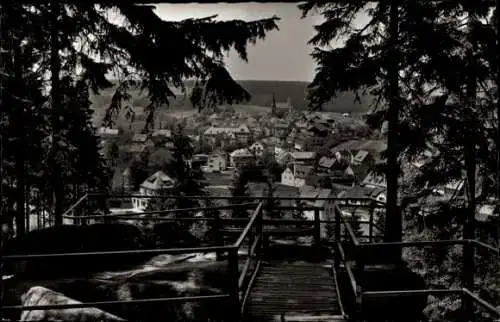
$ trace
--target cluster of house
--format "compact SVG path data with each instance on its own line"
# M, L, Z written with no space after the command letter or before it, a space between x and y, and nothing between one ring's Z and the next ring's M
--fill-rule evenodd
M144 151L159 147L164 147L168 148L172 147L172 141L170 140L172 137L172 132L167 129L159 129L146 134L134 134L131 139L130 142L121 147L120 146L120 150L126 153L135 154L140 153ZM116 129L102 127L98 129L98 134L101 138L103 144L106 140L118 137L119 131Z
M234 171L225 171L240 168L267 154L284 167L281 177L281 181L276 183L275 196L299 197L310 196L326 196L352 198L369 197L384 201L386 185L384 176L374 170L381 161L381 153L385 148L385 142L381 140L351 140L340 144L332 148L320 158L317 152L323 149L328 138L342 135L336 125L341 116L333 113L312 113L306 112L299 115L289 115L285 118L279 118L271 115L264 118L249 116L243 118L234 116L229 121L220 115L215 114L209 117L210 126L202 128L198 135L190 135L194 141L203 139L212 144L221 139L231 144L237 142L246 147L235 150L229 153L218 151L206 154L196 154L190 162L198 166L209 175L214 175L214 183L208 180L209 190L229 192L229 183L220 184L217 176L224 176ZM171 134L170 130L158 130L148 134L135 134L129 145L122 147L126 152L137 153L157 146L169 147ZM165 173L157 172L144 182L139 193L154 193L168 188L173 182ZM458 189L451 183L435 193L447 197ZM118 135L116 130L102 129L100 133L103 137ZM147 201L136 199L134 205L137 209L144 209ZM262 195L262 188L254 188L260 184L253 184L252 192L256 195ZM323 216L329 216L329 206L325 202ZM322 203L318 200L315 205Z

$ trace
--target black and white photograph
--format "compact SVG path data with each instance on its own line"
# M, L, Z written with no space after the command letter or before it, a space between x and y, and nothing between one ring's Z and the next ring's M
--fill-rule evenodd
M500 0L203 0L193 1L170 0L6 1L0 5L0 321L112 322L500 322Z

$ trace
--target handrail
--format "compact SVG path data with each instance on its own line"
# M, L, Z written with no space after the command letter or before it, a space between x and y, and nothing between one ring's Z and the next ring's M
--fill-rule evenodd
M459 289L428 289L406 290L382 291L369 291L361 293L361 297L366 298L394 297L406 296L425 295L446 295L459 294L463 296L467 296L482 307L498 317L500 317L500 310L496 308L473 293L469 290L465 288Z
M353 290L355 297L358 297L358 288L356 280L354 276L354 274L350 265L347 261L346 259L345 252L340 242L337 242L337 248L341 257L347 272L351 286Z
M65 218L91 219L102 218L125 217L129 215L136 215L134 216L143 215L148 215L161 214L174 213L194 211L211 210L218 210L231 209L241 207L247 207L256 205L259 203L242 203L244 204L227 205L223 206L203 207L183 208L152 211L140 212L135 213L135 212L128 213L122 214L114 214L96 215L80 216L76 216L66 215Z
M360 247L365 248L392 247L420 247L440 245L449 245L447 246L456 245L461 245L466 244L469 240L458 239L456 240L427 240L413 241L391 242L369 243L360 244Z
M340 216L339 216L343 225L344 225L348 232L353 243L356 247L360 245L360 244L352 227L349 222L346 221L338 205L335 206L336 210L334 211L338 211L340 212Z
M263 204L261 201L257 207L249 221L247 225L238 239L234 244L234 248L238 249L240 248L242 243L249 233L252 227L258 218L258 217L262 215L262 210Z
M102 194L98 193L88 193L88 197L104 197L122 199L132 198L153 199L186 199L209 200L213 199L218 200L228 200L236 198L242 200L290 200L317 201L369 201L384 207L385 203L378 200L372 197L358 197L354 198L332 197L286 197L274 196L272 197L267 195L263 196L187 196L165 195L150 195L128 194L110 194L106 193Z
M462 291L463 291L463 295L468 297L472 299L474 302L490 312L490 313L494 314L498 317L500 317L500 310L496 308L492 305L479 297L466 288L463 288Z
M251 276L246 289L244 293L243 294L242 299L240 303L241 308L240 309L240 314L244 313L243 312L250 293L251 288L253 285L262 264L262 259L258 258L255 268Z
M97 307L120 305L133 305L157 303L174 302L188 302L204 300L217 300L229 298L229 294L217 294L215 295L196 296L186 297L160 298L125 300L109 301L87 302L64 304L42 305L37 305L25 306L21 305L9 306L2 306L2 310L19 310L23 311L40 310L54 310Z
M362 292L358 295L361 302L364 298L375 297L410 296L419 295L442 294L462 294L462 301L466 297L468 297L491 313L495 314L500 318L500 311L492 305L479 297L466 288L460 289L446 289L448 290L436 289L410 290L371 291ZM362 249L367 249L379 247L423 247L441 245L471 245L475 247L480 247L493 252L499 254L500 250L492 246L474 239L460 239L456 240L435 240L431 241L427 240L415 241L390 242L372 243L362 243L356 246ZM351 279L351 285L356 295L355 285ZM346 268L350 266L347 264Z
M77 207L90 196L88 195L90 194L86 193L73 204L62 214L63 218L70 215L67 214L71 212ZM79 218L81 217L73 216L71 217L74 218Z
M429 295L433 294L440 295L438 294L447 295L460 294L464 291L461 289L418 289L414 290L400 290L378 291L370 291L362 292L361 297L366 298L394 297L406 296L423 295Z
M487 250L495 252L498 254L500 254L500 248L496 248L491 245L485 243L475 239L470 239L466 241L469 242L476 246L487 249Z
M46 254L29 254L7 255L0 257L0 262L7 261L14 261L28 259L57 258L72 257L95 256L100 256L129 255L138 254L143 255L147 254L151 255L172 254L204 253L221 252L228 251L234 248L231 246L207 246L205 247L177 248L157 249L149 249L127 250L113 251L91 252L58 253Z
M240 274L238 281L238 287L241 288L243 284L248 270L250 266L251 258L251 256L249 256ZM253 243L250 247L250 251L249 254L252 255L254 254L257 247L261 241L261 236L257 236L257 237Z
M483 248L490 251L500 254L500 249L494 247L490 245L475 239L459 239L455 240L427 240L413 241L391 242L369 243L364 243L360 244L360 247L365 248L388 247L392 246L397 247L420 247L440 245L461 245L470 244L474 246Z

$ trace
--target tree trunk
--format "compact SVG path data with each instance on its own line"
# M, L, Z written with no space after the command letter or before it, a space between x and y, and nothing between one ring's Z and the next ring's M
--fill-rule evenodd
M388 95L389 106L387 119L388 123L387 154L387 167L386 171L387 189L386 218L385 225L384 240L387 242L399 242L402 238L402 219L398 204L398 179L400 170L398 160L398 127L397 125L399 117L399 81L398 40L398 0L392 0L390 12L390 21L389 30L390 42L389 57L387 57L388 89L387 97ZM394 255L395 262L401 258L401 249L396 249Z
M463 239L475 239L475 232L476 192L476 145L474 139L464 140L464 154L467 183L468 201L468 205L463 230ZM467 107L473 111L476 105L477 87L477 81L475 71L474 48L467 53L470 59L467 68L468 70L465 102ZM473 292L474 290L474 272L475 268L474 259L474 246L470 244L464 245L463 264L463 275L462 277L464 286ZM468 298L463 301L464 321L470 321L474 308L472 301ZM473 18L469 16L469 24L473 23ZM474 134L470 133L468 137L474 138ZM474 128L472 124L467 128Z
M496 0L496 7L497 16L496 25L497 23L496 29L497 33L496 34L496 75L497 97L496 108L497 116L496 114L497 120L496 155L497 167L496 172L497 206L500 201L500 16L500 0Z
M16 39L13 47L14 53L14 75L16 86L14 93L15 96L13 102L15 102L12 113L13 117L12 121L12 125L14 128L16 140L15 162L16 184L16 236L20 236L24 234L26 230L25 223L26 220L25 207L26 202L25 197L25 180L24 133L24 103L21 99L23 94L19 90L23 81L21 51L19 39Z
M61 108L60 89L60 79L61 63L59 53L59 39L58 20L60 7L58 3L52 1L51 6L51 13L52 17L51 30L51 84L52 116L51 120L52 126L52 156L51 161L52 177L54 216L54 225L62 225L63 202L64 192L64 188L62 180L62 170L58 160L58 157L60 153L59 149L60 131L59 109Z

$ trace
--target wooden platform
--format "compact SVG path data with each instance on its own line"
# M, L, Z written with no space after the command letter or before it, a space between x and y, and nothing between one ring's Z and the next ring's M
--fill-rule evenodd
M343 321L334 279L331 270L331 265L323 263L268 261L263 263L259 273L250 292L244 315L246 320L251 321L339 321Z

